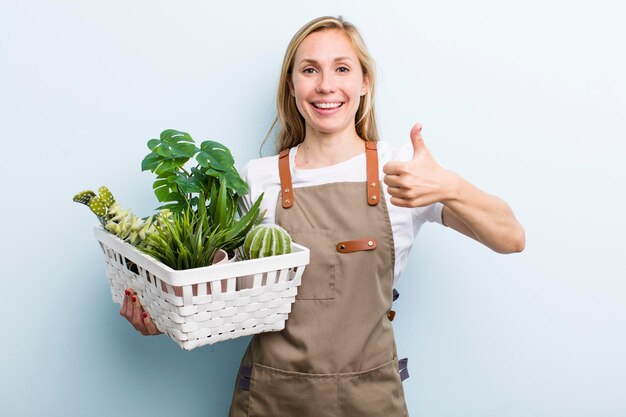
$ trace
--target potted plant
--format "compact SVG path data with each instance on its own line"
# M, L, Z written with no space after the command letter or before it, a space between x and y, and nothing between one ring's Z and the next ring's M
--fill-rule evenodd
M125 288L133 288L141 299L142 304L160 330L168 335L185 350L245 335L282 329L295 298L304 268L309 262L309 249L292 242L289 253L257 259L238 259L236 255L250 230L259 225L264 213L260 213L261 194L247 213L241 213L239 201L248 191L247 185L234 168L234 160L229 150L218 142L204 140L198 148L188 133L170 129L162 132L159 138L148 141L149 153L142 161L142 171L152 171L157 177L152 187L159 201L158 214L140 219L129 210L122 210L106 187L101 187L98 194L88 190L76 195L73 200L89 206L98 217L100 224L93 229L103 251L114 301L121 305ZM238 277L254 276L253 286L243 289L237 288ZM226 262L227 253L234 262ZM185 167L191 161L192 167Z
M147 144L151 151L141 163L142 171L149 170L158 176L153 185L156 197L163 204L156 209L168 209L173 213L176 220L175 224L164 224L149 241L150 249L146 252L175 269L185 269L210 265L215 252L220 249L225 250L231 258L235 256L235 249L242 245L248 231L264 217L259 212L262 194L246 214L237 220L237 215L242 215L238 200L248 192L247 184L239 175L234 166L234 159L230 151L223 145L214 141L203 141L198 149L188 133L170 129L162 132L159 139L151 139ZM187 170L184 166L194 157L196 165ZM197 245L197 236L204 236L204 245ZM186 250L179 250L183 246Z

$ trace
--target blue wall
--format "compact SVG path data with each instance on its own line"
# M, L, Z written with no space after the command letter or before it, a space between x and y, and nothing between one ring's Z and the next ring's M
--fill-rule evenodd
M249 337L185 352L165 337L142 338L118 314L119 308L111 302L99 248L91 233L95 218L70 198L80 190L107 184L125 206L147 215L156 206L149 174L140 171L146 141L168 127L188 131L198 140L214 139L229 145L240 165L258 154L258 147L273 119L275 90L281 59L290 37L304 23L322 14L342 14L361 28L379 67L378 112L383 139L398 144L408 140L413 122L423 122L425 143L441 165L458 173L482 189L506 199L527 231L527 247L522 254L500 255L451 230L430 223L422 229L401 282L395 324L399 354L408 357L411 377L404 385L411 414L427 417L626 416L626 293L623 237L626 232L624 184L626 67L621 5L600 0L590 5L554 0L506 4L492 0L389 3L321 0L305 7L288 2L55 1L0 1L0 117L2 152L1 259L3 267L0 416L226 416L236 369Z

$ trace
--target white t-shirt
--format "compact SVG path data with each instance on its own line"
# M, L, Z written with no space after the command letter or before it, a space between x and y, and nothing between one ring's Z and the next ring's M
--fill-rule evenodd
M443 207L443 203L435 203L425 207L411 208L399 207L391 204L386 184L382 183L393 233L395 253L394 285L399 278L407 263L407 258L420 227L426 222L435 222L442 224L441 212ZM240 171L241 176L249 185L249 194L244 197L242 203L242 209L246 212L262 193L265 192L261 205L261 212L267 209L265 216L262 223L275 223L275 213L279 191L281 187L278 168L278 155L250 160ZM317 185L336 182L366 182L366 165L365 152L352 158L337 164L322 168L301 170L295 167L295 157L298 145L290 150L289 154L293 188ZM406 161L411 159L413 155L412 143L406 144L395 150L390 143L379 141L377 145L379 162L379 175L382 181L384 174L382 170L385 163L394 160Z

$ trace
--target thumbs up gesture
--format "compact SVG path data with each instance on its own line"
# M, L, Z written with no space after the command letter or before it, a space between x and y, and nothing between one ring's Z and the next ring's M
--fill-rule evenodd
M441 167L434 159L427 148L421 134L422 124L416 123L411 130L410 135L413 147L413 159L406 161L391 161L384 165L383 169L384 175L384 183L387 184L392 204L402 207L423 207L436 202L444 202L449 196L455 174Z

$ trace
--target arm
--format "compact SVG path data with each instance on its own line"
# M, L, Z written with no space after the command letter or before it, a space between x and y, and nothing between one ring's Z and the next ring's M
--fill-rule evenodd
M521 252L525 246L525 232L523 228L517 221L511 209L506 202L495 196L485 193L458 175L448 171L448 181L446 187L449 196L442 201L444 205L442 213L443 224L483 244L498 253L508 253Z
M413 159L408 161L393 161L386 164L383 168L385 175L384 181L388 186L392 204L403 207L424 207L437 202L443 203L442 219L443 224L483 244L498 253L509 253L523 251L525 244L525 231L515 218L511 209L503 200L483 192L460 176L440 166L434 159L425 145L421 133L421 125L417 124L411 131L411 137L414 152Z

